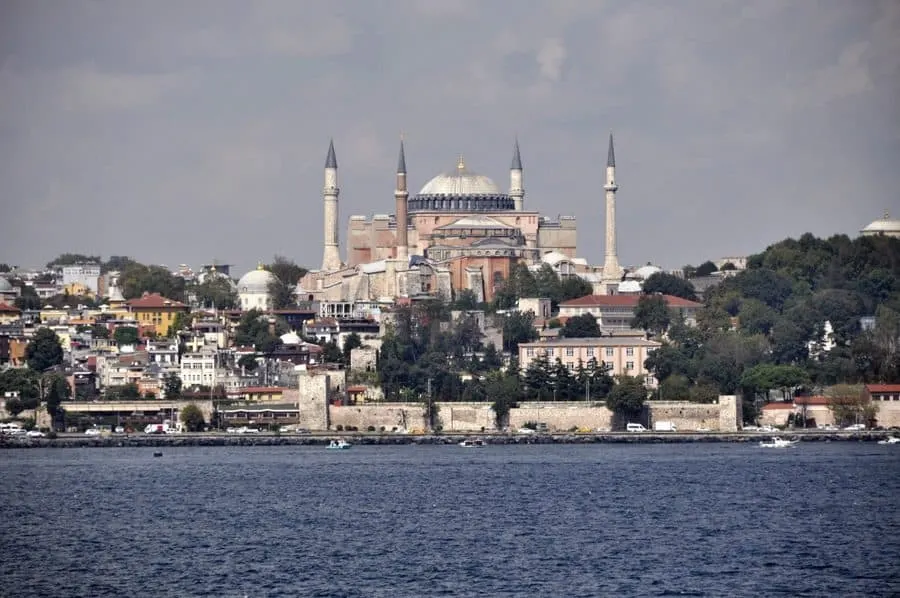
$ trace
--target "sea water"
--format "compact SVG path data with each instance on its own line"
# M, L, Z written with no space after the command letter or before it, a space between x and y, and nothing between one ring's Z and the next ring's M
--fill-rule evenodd
M358 446L344 452L319 447L263 447L165 448L159 459L152 448L0 450L2 529L0 536L0 596L184 596L235 597L316 596L354 597L485 596L888 596L900 594L900 446L842 443L807 443L777 452L745 444L491 446L475 449L447 446Z

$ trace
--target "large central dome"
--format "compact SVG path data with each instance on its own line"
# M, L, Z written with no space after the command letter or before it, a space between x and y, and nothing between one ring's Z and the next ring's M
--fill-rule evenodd
M427 182L409 203L409 211L504 211L513 209L513 200L498 187L489 177L472 172L466 168L463 158L460 157L455 171L438 175Z
M471 172L465 166L464 160L460 158L455 172L441 174L433 178L424 185L418 195L448 195L452 196L465 195L497 195L502 192L489 177Z

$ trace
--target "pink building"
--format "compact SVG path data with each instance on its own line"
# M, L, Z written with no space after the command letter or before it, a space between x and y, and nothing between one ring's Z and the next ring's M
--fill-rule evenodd
M611 366L611 375L645 376L645 384L652 387L656 385L656 380L646 368L644 364L648 356L662 344L639 337L589 337L587 338L560 338L528 343L519 344L519 360L522 371L526 370L531 362L542 354L546 355L551 364L558 359L572 371L578 368L579 361L585 365L592 359Z

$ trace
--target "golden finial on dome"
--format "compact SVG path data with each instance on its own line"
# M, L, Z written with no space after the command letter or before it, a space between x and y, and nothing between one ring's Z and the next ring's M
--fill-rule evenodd
M265 268L263 263L258 261L257 270L264 270Z
M461 171L465 170L465 165L464 158L462 154L460 154L458 158L458 161L457 168L460 172Z

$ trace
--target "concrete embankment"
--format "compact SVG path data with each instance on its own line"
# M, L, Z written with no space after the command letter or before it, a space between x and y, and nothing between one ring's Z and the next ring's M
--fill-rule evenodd
M56 438L0 437L0 448L78 448L232 446L325 446L333 439L342 438L355 445L384 446L411 445L453 445L465 438L478 438L491 445L568 444L594 444L599 443L622 444L715 443L753 443L771 438L772 434L754 433L633 433L511 435L503 434L453 434L419 435L323 433L297 435L293 434L263 434L245 435L205 433L197 434L147 435L143 434L92 436L61 434ZM875 441L888 437L890 432L877 431L853 433L837 432L804 431L800 432L785 432L778 435L798 439L804 442L852 441L857 442Z

